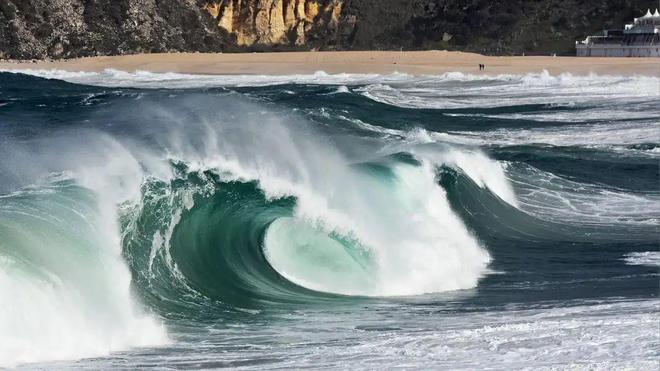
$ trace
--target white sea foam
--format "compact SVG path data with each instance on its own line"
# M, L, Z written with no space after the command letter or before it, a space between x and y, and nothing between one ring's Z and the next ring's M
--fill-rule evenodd
M617 369L654 369L657 365L657 344L660 339L657 327L658 300L639 301L570 306L548 309L518 309L461 314L443 315L442 324L430 331L420 331L404 334L400 331L383 331L369 333L359 344L341 352L341 357L351 359L367 353L371 356L356 359L357 368L369 368L374 358L412 367L467 370L485 369L565 370L570 369L604 370ZM312 361L311 355L307 360Z
M337 94L346 93L350 93L350 89L345 85L340 85L335 92Z
M660 153L660 147L653 147L649 149L630 147L632 145L650 143L660 143L660 122L654 121L641 121L553 126L537 128L520 128L512 129L504 128L481 131L458 131L434 132L418 128L407 130L391 129L370 124L361 120L338 115L337 117L349 121L357 127L368 132L378 133L383 139L387 139L397 142L403 140L412 143L448 143L472 146L488 146L492 145L501 146L534 145L538 144L556 146L571 146L602 149L622 153L655 157Z
M532 113L513 113L493 114L465 113L445 113L446 116L453 117L467 117L488 118L508 120L525 120L541 122L582 123L609 121L634 120L654 120L658 117L657 109L651 108L645 110L642 105L627 100L625 105L619 105L613 109L611 103L602 105L609 105L609 107L601 107L587 108L580 110L578 114L574 111L561 111L543 110Z
M627 145L645 143L660 143L660 122L650 121L643 121L639 122L631 122L600 124L589 124L554 126L545 128L517 129L498 129L486 131L452 131L448 133L433 133L432 138L441 141L451 141L461 143L477 145L508 145L545 144L559 146L594 146L598 147L618 145Z
M491 96L517 92L516 96L525 96L524 92L533 94L545 92L544 97L549 98L556 96L571 96L575 98L590 96L610 97L614 95L621 97L644 97L660 95L657 85L660 81L657 77L639 76L588 75L584 76L567 73L552 75L547 72L512 75L474 75L455 72L436 75L425 75L415 76L403 73L379 74L352 74L348 73L330 74L321 71L311 74L273 75L208 75L173 73L159 73L144 71L127 72L109 68L100 72L75 72L53 69L49 70L37 69L0 70L0 72L21 73L41 77L92 85L116 87L195 88L233 86L254 86L292 84L312 84L348 86L367 85L360 91L372 94L379 90L399 92L405 97L409 93L417 93L423 98L428 93L430 98L440 98L449 94L457 94L455 87L461 87L458 97L475 93ZM425 104L425 99L419 99L418 104L410 104L418 108L430 108L443 105L443 101ZM552 94L548 94L548 89L553 89ZM570 100L562 104L571 104Z
M522 75L479 76L456 73L415 78L399 83L380 81L355 90L376 101L405 108L455 109L460 108L488 108L506 106L537 104L548 105L597 104L610 100L629 100L655 98L660 97L660 79L656 77L636 76L627 77L599 75L577 76L566 73L554 76L547 72Z
M626 254L623 259L627 264L632 265L638 265L653 266L660 267L660 251L649 251L645 252L637 252Z
M505 308L487 308L475 311L443 311L429 305L385 305L381 307L338 312L330 309L287 311L285 319L296 325L288 326L283 333L281 321L259 322L247 332L244 324L209 330L198 334L187 334L177 346L177 351L155 354L151 350L132 352L129 359L122 356L76 361L75 366L84 369L114 369L133 365L150 366L194 364L203 368L217 367L218 359L214 355L220 353L225 364L251 364L245 369L279 368L283 369L318 368L326 369L349 368L353 370L386 369L396 365L410 369L495 370L653 370L657 368L660 337L657 326L660 301L651 299L623 301L568 301L544 302L529 306L513 304ZM63 369L72 367L68 362L36 364L37 369ZM270 340L275 336L283 336L284 340L251 346L236 346L236 344L253 344L264 339Z
M296 84L338 85L336 93L354 92L379 102L405 108L453 109L464 108L487 108L518 105L539 104L549 106L585 106L584 110L578 115L560 110L533 113L469 114L491 118L556 122L577 122L646 119L654 120L660 113L649 101L660 98L660 78L647 76L575 75L568 73L552 75L547 72L513 75L474 75L455 72L438 75L415 76L401 73L383 74L330 74L320 71L313 74L283 75L203 75L138 71L130 72L108 69L101 72L73 72L58 70L39 70L25 69L4 72L17 72L46 78L59 79L75 83L111 87L126 87L176 89L227 87L241 87ZM466 115L461 113L446 113L450 115ZM626 105L618 104L625 99Z
M117 87L161 88L172 89L197 88L261 86L291 84L351 85L364 85L375 81L400 82L409 80L412 76L406 74L396 73L387 75L371 74L330 74L320 71L313 74L287 75L207 75L172 73L156 73L144 71L127 72L113 69L107 69L101 72L74 72L59 70L45 70L24 69L20 70L6 70L0 72L16 72L46 78L62 80L75 83L99 86Z

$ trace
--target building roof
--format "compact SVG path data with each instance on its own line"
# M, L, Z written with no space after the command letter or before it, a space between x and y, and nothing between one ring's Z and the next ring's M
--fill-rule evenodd
M660 17L660 13L658 9L656 7L654 14L653 12L652 14L650 9L648 9L645 15L638 19L644 19L651 18Z
M630 24L625 24L622 33L625 38L632 40L631 38L638 39L637 35L647 35L643 37L649 38L651 44L657 44L660 36L660 11L656 8L653 14L649 8L646 13L646 14L639 18L634 18L634 22ZM587 37L584 41L576 42L579 44L584 44L608 42L619 43L624 39L618 40L620 32L604 31L603 35Z

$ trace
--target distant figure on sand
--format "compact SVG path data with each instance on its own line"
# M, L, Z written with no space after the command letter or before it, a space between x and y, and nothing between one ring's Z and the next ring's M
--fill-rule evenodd
M480 71L485 70L485 64L479 64L479 69Z

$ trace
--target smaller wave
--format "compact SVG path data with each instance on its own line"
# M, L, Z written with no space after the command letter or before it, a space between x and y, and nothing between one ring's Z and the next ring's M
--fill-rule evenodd
M417 127L410 130L391 129L371 124L361 120L337 114L338 118L351 122L356 127L367 132L376 134L384 138L402 139L408 142L423 143L449 143L472 146L502 146L535 145L539 144L562 147L568 146L603 149L638 156L654 157L660 154L660 131L657 124L652 121L582 124L556 126L528 129L499 129L484 131L458 131L436 132Z
M508 176L515 185L519 202L522 209L544 219L562 222L597 225L616 225L622 223L626 225L655 226L660 216L660 204L657 196L650 194L638 194L616 189L607 189L599 185L590 184L573 181L538 169L529 165L509 166Z
M568 73L553 75L546 71L538 73L519 74L477 75L454 72L432 75L413 75L396 72L388 74L363 74L345 73L331 74L321 71L310 74L270 75L209 75L166 72L166 73L143 71L127 72L109 68L99 72L69 71L54 69L21 69L19 70L0 70L0 72L17 73L90 85L121 87L189 88L236 86L254 86L296 84L342 85L348 86L367 85L363 91L378 90L404 91L421 93L434 92L445 92L456 89L458 82L464 93L505 91L522 95L540 89L555 88L554 95L562 96L556 93L574 93L574 98L584 98L584 95L599 92L605 95L656 96L660 95L657 89L660 78L646 76L584 75L575 75ZM423 104L418 108L431 107Z
M572 125L529 129L499 129L488 131L454 131L449 133L455 142L477 145L506 145L545 144L557 146L595 146L632 145L651 142L656 143L660 142L660 132L656 123L643 121L635 123L593 124ZM442 133L434 134L437 140L447 140L447 134Z
M656 267L660 267L660 251L649 251L645 252L637 252L626 254L623 259L624 262L629 265L639 265Z
M563 111L545 111L529 113L484 114L482 113L445 113L444 115L451 117L472 117L511 120L526 120L539 122L576 123L588 122L611 121L649 120L658 117L654 110L640 110L638 105L633 102L627 101L626 107L622 106L614 108L610 107L608 108L600 107L584 109L577 114L573 110Z
M408 80L404 83L379 81L355 90L370 99L382 103L403 108L444 109L487 108L535 104L552 105L573 105L599 104L610 101L616 102L621 99L646 99L660 97L660 92L657 87L660 81L657 77L594 75L583 76L568 74L552 75L545 71L540 73L513 75L482 76L453 73L435 76L425 76Z
M350 92L349 88L345 85L340 85L337 89L333 94L337 94L350 93Z
M404 82L415 78L411 75L400 73L394 73L386 75L374 74L351 74L347 73L329 74L321 71L311 74L277 75L208 75L175 73L171 72L161 73L142 71L127 72L114 69L106 69L100 72L76 72L53 69L48 70L40 69L23 69L19 70L0 70L0 72L19 73L50 79L57 79L80 84L109 87L124 87L174 89L190 89L224 87L250 87L296 84L337 85L362 85L379 82L390 83Z
M512 206L517 207L518 203L513 189L505 174L507 163L494 161L480 150L451 145L439 146L436 134L442 135L442 133L431 133L421 127L408 131L388 131L383 133L394 135L400 135L405 141L392 143L387 150L393 152L408 152L419 158L429 160L436 166L446 166L458 168L462 171L480 188L487 188L505 202ZM362 127L368 130L370 125L365 125ZM452 141L442 140L446 142Z

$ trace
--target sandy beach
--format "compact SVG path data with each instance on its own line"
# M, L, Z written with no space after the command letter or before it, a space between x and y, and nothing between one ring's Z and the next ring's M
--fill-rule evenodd
M546 70L553 74L567 72L575 74L595 74L627 75L634 74L654 76L660 76L660 60L656 58L591 58L536 56L495 57L470 53L439 51L399 52L389 51L351 52L303 52L216 54L194 53L148 54L117 56L92 57L60 61L0 61L0 69L55 69L71 71L101 71L109 68L128 71L174 72L196 74L266 74L273 75L306 74L322 71L329 73L386 73L399 72L417 75L457 72L480 74L514 74L540 72ZM478 67L479 63L487 65L485 71L479 71Z

